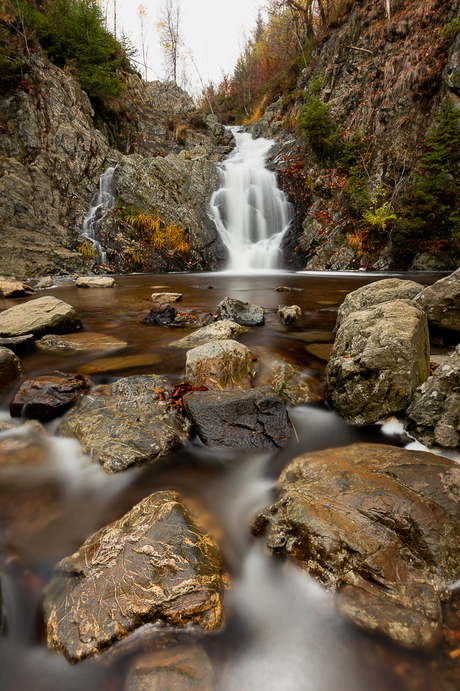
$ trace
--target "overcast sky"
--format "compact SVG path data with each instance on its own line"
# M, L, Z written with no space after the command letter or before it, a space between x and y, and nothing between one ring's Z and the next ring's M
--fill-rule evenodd
M232 73L239 54L245 32L248 36L254 27L258 8L264 5L264 0L181 0L181 28L185 44L191 51L199 72L204 83L220 81L222 70L226 73ZM141 46L140 33L140 21L137 14L140 3L147 9L147 26L148 34L146 44L148 48L147 64L151 68L148 72L148 80L162 79L164 72L157 30L158 12L163 0L117 0L117 37L124 31L139 51ZM113 29L113 0L102 0L107 4L108 28ZM189 60L189 72L194 82L195 90L199 90L199 80L197 72Z

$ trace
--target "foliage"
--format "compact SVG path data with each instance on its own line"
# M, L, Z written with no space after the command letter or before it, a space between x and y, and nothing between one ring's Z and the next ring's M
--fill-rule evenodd
M397 216L393 213L390 212L390 202L386 202L379 206L374 206L363 213L363 222L369 225L379 233L383 235L386 231L389 220L396 220Z
M77 251L82 254L85 258L92 260L94 260L94 251L91 242L87 241L87 242L83 243L78 246L77 247Z
M175 224L166 225L159 216L153 216L146 214L139 210L134 209L129 211L126 216L126 222L133 227L136 234L136 238L143 240L156 249L156 250L163 251L186 258L189 253L190 247L184 230Z
M441 35L444 40L450 41L457 35L460 30L460 23L458 19L454 17L449 23L445 25L441 31Z

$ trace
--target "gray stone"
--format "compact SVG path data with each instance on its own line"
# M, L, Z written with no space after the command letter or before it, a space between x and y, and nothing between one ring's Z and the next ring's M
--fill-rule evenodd
M202 346L197 347L187 352L185 374L186 381L192 386L205 386L210 389L221 389L250 388L256 367L256 357L247 347L233 340L227 339L208 343Z
M219 303L216 309L216 315L220 320L228 319L242 325L249 326L259 325L264 323L264 311L261 307L229 297L227 297Z
M48 296L35 299L28 302L10 308L0 313L0 336L5 337L21 336L27 334L34 334L34 336L42 336L48 333L63 333L77 330L83 327L76 311L72 306L52 296Z
M335 340L326 371L326 391L335 410L347 421L356 425L370 424L389 414L407 409L416 389L429 375L429 339L426 315L420 310L406 301L393 301L380 304L365 310L353 312L342 321Z
M449 331L460 332L460 268L450 275L423 289L414 299L415 303L419 308L424 310L427 315L430 328L432 327Z
M21 376L23 370L21 361L19 359L12 350L4 347L0 347L0 392L8 389L15 380Z
M239 335L248 331L249 329L230 320L219 320L195 331L183 338L171 344L177 347L188 348L204 344L210 341L232 339Z

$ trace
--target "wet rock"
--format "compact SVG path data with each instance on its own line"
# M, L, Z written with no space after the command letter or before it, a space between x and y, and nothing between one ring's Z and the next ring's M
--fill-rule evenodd
M35 342L37 349L45 351L60 350L104 350L120 348L127 346L127 342L105 334L86 331L74 333L70 335L61 335L49 334Z
M19 336L27 334L32 334L37 337L50 333L63 333L77 330L83 327L75 309L70 305L52 296L48 296L35 299L23 304L12 307L0 313L0 336L5 337Z
M168 384L163 378L153 375L127 377L107 386L96 389L79 401L73 409L67 413L58 428L58 435L66 437L73 437L81 442L83 453L88 453L109 473L117 472L140 463L154 460L168 453L172 448L183 444L190 428L189 420L162 404L162 391Z
M90 288L110 288L115 286L115 279L110 276L82 276L77 279L75 284L77 287Z
M332 344L320 343L313 343L306 346L306 351L318 359L327 362L329 361L333 347Z
M191 646L178 646L146 654L136 660L126 679L124 691L213 691L213 682L214 674L211 662L206 652L201 646L195 645Z
M48 421L64 414L76 402L80 395L88 392L91 386L89 379L80 374L61 376L57 375L25 381L15 395L10 404L10 413L12 417L19 417L23 416L34 420Z
M278 313L281 323L285 325L289 325L294 324L300 320L302 315L301 308L296 305L289 306L279 305L278 308Z
M304 288L290 287L284 286L280 286L276 288L275 289L276 292L304 292Z
M161 361L161 357L157 354L153 353L141 353L130 355L121 355L116 357L112 356L92 360L86 364L79 367L79 373L87 375L109 374L121 376L131 371L135 372L141 369L151 369Z
M166 303L177 302L182 300L183 295L178 293L159 292L157 293L152 293L151 298L152 301L162 303Z
M249 326L259 325L264 323L264 311L261 307L229 297L227 297L217 305L216 312L217 317L222 320L227 319L242 325Z
M362 287L348 294L338 311L336 328L338 329L343 320L352 312L359 311L386 302L391 302L395 300L413 300L423 289L422 285L413 281L392 278L378 281Z
M268 386L276 393L280 396L283 401L288 401L293 405L304 403L312 400L310 382L313 382L313 378L300 372L295 368L280 358L271 357L261 359L259 370L257 374L257 385L263 387ZM315 386L319 383L315 381Z
M20 297L33 295L35 291L31 286L26 283L21 282L12 280L10 281L0 279L0 295L6 298L11 297Z
M427 314L429 326L439 329L456 332L460 332L460 268L450 275L425 288L414 298L415 304Z
M150 326L160 325L162 326L171 324L174 320L176 315L176 311L174 307L164 302L160 302L151 307L148 314L146 316L141 322Z
M247 328L230 320L219 320L201 328L181 339L170 344L179 347L186 347L188 348L204 344L210 341L231 339L249 330Z
M48 277L40 278L42 279L38 280L34 287L35 287L36 290L46 289L54 286L53 281L53 280L49 275Z
M416 452L379 444L355 444L351 446L309 453L294 459L279 478L279 499L274 505L259 514L254 523L254 532L259 533L268 528L268 546L275 552L288 555L301 563L306 572L332 590L337 590L341 609L363 628L380 631L408 648L430 648L439 643L442 633L441 599L446 598L446 584L457 579L460 572L460 467L452 461L424 452Z
M226 339L208 343L202 346L197 347L187 352L186 359L185 377L187 382L194 387L203 385L211 389L221 389L250 388L256 367L256 357L247 347L233 340Z
M433 373L415 392L412 403L407 410L407 415L405 425L410 434L427 446L455 449L460 447L460 346L457 347L451 357L447 358L435 369Z
M0 347L0 392L5 390L21 375L23 370L21 361L19 359L12 350L4 347Z
M204 285L198 285L192 286L193 288L198 289L208 290L209 289L214 289L214 286L210 285L202 284Z
M11 350L17 355L21 355L35 350L36 345L35 338L33 334L24 334L26 335L7 338L0 338L0 346L7 348Z
M106 648L144 624L157 622L163 626L195 628L203 632L215 630L222 622L223 568L218 548L192 518L175 492L156 492L143 500L119 520L107 526L88 538L79 550L59 563L56 568L56 574L46 588L44 603L49 648L61 651L71 662L78 662Z
M207 445L213 447L276 448L284 446L292 436L292 429L283 400L270 387L240 391L209 391L189 393L183 396L183 403L187 414L192 421L201 440Z
M338 414L351 423L357 425L370 424L389 414L406 409L409 405L416 389L429 375L429 339L426 315L420 310L406 301L393 301L380 304L365 310L353 312L340 323L326 371L326 392Z

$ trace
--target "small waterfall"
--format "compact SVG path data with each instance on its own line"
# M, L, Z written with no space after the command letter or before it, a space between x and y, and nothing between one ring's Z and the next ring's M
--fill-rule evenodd
M115 204L117 180L115 175L116 167L109 167L101 176L99 182L99 188L92 198L88 212L83 221L82 227L81 238L85 238L91 242L95 258L101 264L106 264L106 253L101 244L97 241L96 236L99 222L101 219L101 214L114 208Z
M223 185L213 194L210 204L212 217L229 252L229 270L249 273L254 270L276 269L278 265L280 242L289 225L292 215L291 207L282 191L278 188L275 174L265 168L266 158L273 142L263 138L253 139L252 135L237 128L231 128L236 141L236 149L222 165Z

